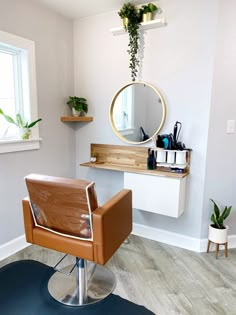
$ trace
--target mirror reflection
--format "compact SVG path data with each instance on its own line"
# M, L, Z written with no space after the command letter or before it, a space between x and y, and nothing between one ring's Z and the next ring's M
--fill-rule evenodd
M140 143L144 143L150 140L153 136L159 132L164 122L165 116L165 106L164 101L159 91L152 86L144 82L134 82L136 83L131 83L121 88L113 98L110 110L110 119L113 130L122 140L126 142L139 144Z

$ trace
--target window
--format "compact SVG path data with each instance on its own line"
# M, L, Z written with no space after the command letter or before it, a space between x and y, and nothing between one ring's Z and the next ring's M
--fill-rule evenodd
M132 86L128 86L122 93L120 93L116 100L116 105L114 108L114 121L115 125L119 132L123 135L133 134L134 127L134 112L133 91Z
M37 106L36 85L35 62L35 46L33 41L0 31L0 107L4 113L15 119L15 118L18 113L23 117L25 121L32 121L37 119ZM32 130L32 140L27 141L19 139L19 132L17 126L14 125L7 122L1 114L0 116L0 153L10 152L14 151L35 149L39 148L39 139L38 126L36 125Z

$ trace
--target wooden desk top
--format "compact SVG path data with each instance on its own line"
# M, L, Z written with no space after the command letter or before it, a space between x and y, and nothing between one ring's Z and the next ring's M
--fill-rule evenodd
M148 149L147 147L127 146L116 145L98 144L93 144L92 142L90 151L91 150L90 154L95 152L97 161L95 162L88 162L80 164L82 166L100 169L111 170L115 171L126 172L164 177L175 178L179 179L186 177L189 173L189 167L187 166L184 173L179 173L172 171L168 168L164 167L159 167L158 169L152 170L147 170L147 161ZM189 152L187 158L189 165Z
M167 171L159 170L151 170L138 168L112 164L104 162L85 162L87 163L82 163L79 165L86 167L109 170L124 172L127 172L140 174L158 176L164 177L179 178L177 179L186 177L189 173L188 171L184 173L179 173Z

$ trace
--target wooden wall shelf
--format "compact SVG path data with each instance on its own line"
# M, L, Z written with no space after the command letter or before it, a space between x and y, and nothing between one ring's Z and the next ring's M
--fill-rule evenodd
M152 170L147 170L147 161L148 149L147 147L123 146L117 145L95 144L91 144L91 152L96 152L97 160L96 162L88 162L80 164L81 166L102 169L141 174L165 177L178 178L178 179L186 177L189 173L188 166L184 173L179 173L171 172L164 168Z
M113 164L105 162L101 162L97 161L99 162L91 162L81 163L80 166L95 168L100 169L109 170L132 173L149 175L156 176L165 177L178 178L182 178L186 177L189 173L188 171L184 173L177 173L165 171L160 171L156 169L155 170L151 170L138 168Z
M162 18L157 19L146 22L142 22L140 26L140 30L145 30L157 28L162 27L167 25L166 20L163 16ZM125 31L123 26L120 27L112 28L111 27L110 32L114 35L121 35L127 33L126 31Z
M60 118L62 122L89 122L93 121L93 117L85 116L86 117L82 117L66 116L61 116L61 118Z

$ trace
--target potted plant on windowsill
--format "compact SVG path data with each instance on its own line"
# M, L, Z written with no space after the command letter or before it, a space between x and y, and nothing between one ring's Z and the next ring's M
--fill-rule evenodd
M7 122L11 123L17 126L19 130L19 134L21 139L24 140L28 140L31 134L31 128L35 126L38 122L42 120L41 118L29 123L30 122L25 122L19 113L16 116L16 120L15 120L11 117L5 114L1 108L0 110L0 114L5 118Z
M136 6L129 2L124 4L118 13L118 14L123 20L123 24L125 29L128 33L129 37L128 51L127 51L130 56L130 61L129 68L131 69L131 73L132 81L135 81L137 74L138 70L137 69L139 65L138 55L139 45L139 28L141 21L141 17L140 10L136 8Z
M72 111L72 115L76 117L80 116L84 116L88 111L88 107L87 100L85 98L81 97L73 96L69 96L69 99L67 103L71 109Z
M151 20L153 19L154 11L155 13L158 9L158 7L152 3L148 3L147 5L143 5L141 9L142 17L142 22L152 21Z
M229 216L231 212L232 206L229 207L225 206L224 210L221 212L218 206L215 202L214 200L210 199L212 202L214 206L213 212L211 216L211 217L212 224L209 225L209 233L208 240L212 242L218 244L223 244L227 243L228 233L229 226L228 228L228 226L224 224L225 219Z

